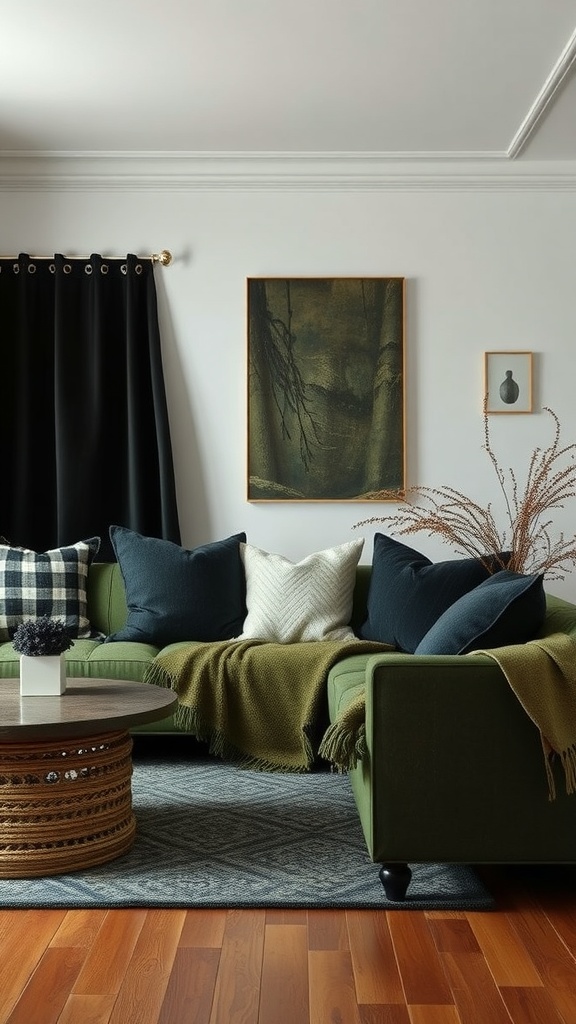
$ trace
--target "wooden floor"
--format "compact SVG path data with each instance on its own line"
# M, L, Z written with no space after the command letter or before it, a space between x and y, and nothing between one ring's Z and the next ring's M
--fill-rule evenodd
M221 1024L511 1024L576 1024L576 870L563 868L485 869L481 872L496 898L496 909L487 912L281 911L124 910L108 911L0 911L0 1024Z

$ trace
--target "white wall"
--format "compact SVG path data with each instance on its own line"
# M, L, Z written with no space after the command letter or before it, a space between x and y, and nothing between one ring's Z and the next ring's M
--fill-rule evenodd
M168 185L150 190L107 188L0 192L3 252L83 254L98 251L114 254L172 250L174 265L156 271L183 543L188 547L245 529L250 543L299 559L313 550L353 539L352 525L363 517L393 511L395 506L365 503L249 504L246 500L246 354L245 285L247 276L374 276L399 275L407 278L407 427L409 483L454 486L484 502L497 500L496 480L482 445L483 351L525 349L535 352L535 415L491 416L493 442L504 466L512 465L521 480L532 448L551 441L553 423L540 407L550 405L560 417L564 441L576 441L575 347L576 343L576 192L547 189L376 189L372 190L178 189ZM408 541L434 558L452 558L452 550L421 534ZM558 528L576 534L576 499L554 517ZM576 572L548 589L576 600ZM363 561L370 561L374 528L367 528Z

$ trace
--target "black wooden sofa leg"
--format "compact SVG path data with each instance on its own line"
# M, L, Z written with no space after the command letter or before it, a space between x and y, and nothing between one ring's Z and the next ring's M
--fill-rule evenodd
M391 863L382 865L379 876L384 888L387 897L390 901L399 902L404 901L412 876L411 870L407 863Z

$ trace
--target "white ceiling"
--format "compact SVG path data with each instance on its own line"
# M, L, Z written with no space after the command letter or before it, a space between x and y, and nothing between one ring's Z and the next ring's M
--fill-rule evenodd
M576 84L572 65L576 52L576 0L155 0L2 0L0 39L0 151L187 153L374 153L406 158L576 160Z

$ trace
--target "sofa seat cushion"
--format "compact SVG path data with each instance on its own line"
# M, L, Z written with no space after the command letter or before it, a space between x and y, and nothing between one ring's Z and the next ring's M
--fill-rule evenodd
M122 642L106 644L99 640L77 640L65 654L68 677L113 679L142 682L146 668L159 652L158 648L151 645L132 642ZM19 674L19 655L14 649L11 643L0 644L0 676L6 678L17 678Z

